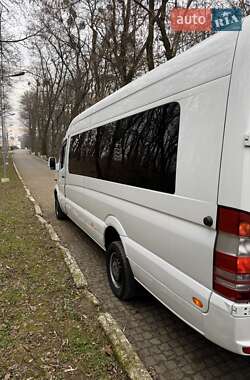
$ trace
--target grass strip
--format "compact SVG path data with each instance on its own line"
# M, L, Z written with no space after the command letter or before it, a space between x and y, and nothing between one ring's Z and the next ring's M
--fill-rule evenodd
M55 243L50 240L47 230L39 222L35 216L33 207L26 197L23 187L10 164L8 169L9 183L0 183L0 377L7 380L12 378L19 379L123 379L127 378L117 364L109 343L98 324L95 308L85 297L83 291L76 289L63 260L62 253ZM2 174L2 166L0 160L0 178Z

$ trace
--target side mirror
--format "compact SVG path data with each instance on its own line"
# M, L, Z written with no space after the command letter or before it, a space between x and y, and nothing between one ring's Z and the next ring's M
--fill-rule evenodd
M50 169L51 170L56 170L56 158L54 157L49 157L48 162L48 166Z

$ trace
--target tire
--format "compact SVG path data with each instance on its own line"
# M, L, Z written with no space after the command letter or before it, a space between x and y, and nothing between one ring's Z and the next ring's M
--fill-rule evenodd
M128 260L121 242L119 241L115 241L110 244L107 250L106 264L107 266L107 273L110 286L115 296L122 300L129 300L135 296L136 283Z
M58 220L64 220L68 217L66 215L62 210L59 203L57 196L55 194L55 213Z

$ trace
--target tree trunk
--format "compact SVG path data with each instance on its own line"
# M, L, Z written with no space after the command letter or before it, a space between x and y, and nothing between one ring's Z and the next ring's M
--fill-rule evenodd
M149 19L148 32L147 43L146 47L147 59L148 70L150 71L150 70L154 69L154 56L153 52L154 34L154 26L155 22L154 13L154 0L149 0L149 8L148 21Z

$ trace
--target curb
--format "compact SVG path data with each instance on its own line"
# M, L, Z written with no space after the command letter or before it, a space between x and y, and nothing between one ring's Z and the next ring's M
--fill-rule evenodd
M98 320L106 334L109 338L113 348L116 356L119 362L122 363L123 368L127 373L130 379L137 380L153 380L143 365L140 359L130 343L124 334L119 327L116 321L112 317L109 313L100 313L98 319Z
M78 289L85 288L88 286L87 280L86 279L84 275L80 269L76 261L68 249L63 246L58 242L57 245L61 250L63 254L64 258L64 260L73 278L73 280L75 284ZM52 225L50 227L53 229Z
M117 323L109 313L104 313L98 312L97 317L99 323L109 340L119 363L131 380L152 380L152 378L137 354ZM42 225L46 227L52 240L56 242L57 247L62 251L65 263L71 274L75 285L77 289L83 289L83 294L94 306L99 307L101 304L94 294L89 291L87 280L69 249L60 244L60 240L52 225L44 219L41 208L32 196L30 191L24 182L13 160L13 165L17 175L24 187L28 199L32 202L36 216Z
M30 200L34 207L35 214L38 219L40 223L46 227L49 233L51 240L56 242L58 247L60 248L63 254L64 260L73 278L73 280L77 288L86 288L88 285L87 281L84 275L80 269L76 261L68 249L59 243L60 241L59 237L55 231L52 225L46 221L43 216L41 208L32 196L30 191L25 184L13 160L13 165L19 179L22 183L24 187L26 194L27 198Z
M38 159L46 163L48 163L47 157L46 159L45 156L41 155L33 155L33 151L31 154L37 159Z

